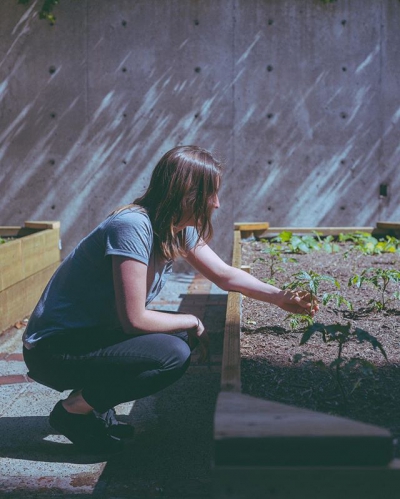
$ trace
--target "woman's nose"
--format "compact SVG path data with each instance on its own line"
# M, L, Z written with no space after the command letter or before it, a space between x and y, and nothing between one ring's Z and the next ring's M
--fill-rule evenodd
M214 208L219 208L220 206L219 198L218 195L215 195L214 202Z

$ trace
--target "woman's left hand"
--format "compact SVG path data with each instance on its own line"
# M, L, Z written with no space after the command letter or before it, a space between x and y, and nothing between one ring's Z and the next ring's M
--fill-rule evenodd
M312 318L319 309L318 303L315 299L311 302L311 295L306 291L302 290L296 291L292 291L288 289L280 291L278 299L276 301L277 306L286 311L293 314L301 314L310 315Z

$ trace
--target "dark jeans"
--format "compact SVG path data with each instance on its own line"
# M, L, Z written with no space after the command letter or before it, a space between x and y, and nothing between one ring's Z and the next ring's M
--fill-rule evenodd
M86 402L99 412L104 412L115 405L148 396L168 386L180 378L189 366L191 352L188 342L188 334L184 332L172 334L152 333L135 336L127 336L121 331L103 333L96 330L73 330L40 340L32 350L24 349L24 359L34 379L60 391L68 389L82 389L82 395Z

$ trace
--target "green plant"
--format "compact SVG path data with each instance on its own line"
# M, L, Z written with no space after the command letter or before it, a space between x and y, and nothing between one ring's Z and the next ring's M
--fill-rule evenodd
M390 236L378 239L369 233L363 232L354 232L356 233L344 234L339 234L339 241L342 242L350 241L352 243L351 249L355 249L366 255L371 255L385 253L394 253L399 251L400 245L400 241L394 237Z
M283 289L287 289L294 290L299 289L307 291L310 295L310 301L313 308L316 303L318 303L318 290L321 282L326 281L332 283L338 288L340 288L340 283L333 277L326 275L321 275L313 271L309 271L307 272L303 270L293 275L294 280L289 283L284 284ZM289 315L284 319L289 321L291 329L295 329L301 326L313 325L313 320L311 316L307 314L287 314Z
M334 242L334 238L332 235L328 236L323 239L322 240L320 236L323 234L313 231L319 243L321 249L326 252L328 253L332 253L340 251L340 248L338 244Z
M352 370L356 367L361 367L361 375L365 376L372 372L374 368L373 364L359 357L352 357L346 360L343 356L343 350L346 344L352 341L356 340L361 344L365 342L372 346L374 350L378 349L387 361L387 355L382 345L378 339L363 329L357 328L352 329L351 323L349 322L345 325L338 323L327 325L316 323L312 325L304 332L300 341L300 345L305 345L316 332L320 333L324 343L336 343L337 347L337 354L336 359L329 364L329 368L334 369L336 381L342 396L343 403L345 408L347 407L347 394L343 382L343 372ZM360 383L361 377L354 385L351 391L351 394Z
M261 240L267 245L261 252L268 255L269 259L267 260L263 258L258 258L254 261L262 261L268 265L269 273L269 277L262 279L263 281L271 284L275 284L275 274L278 272L283 270L283 267L279 264L283 264L288 262L297 263L297 260L294 258L286 257L282 252L282 246L275 243L273 245L265 240Z
M44 19L48 21L52 24L54 24L56 20L56 18L53 13L53 10L55 6L59 3L59 0L42 0L42 6L39 12L39 17L40 19ZM29 4L31 0L18 0L18 3L21 4L25 5Z
M322 298L322 303L325 307L329 302L333 301L336 305L339 309L342 305L346 306L348 310L352 311L353 310L353 306L351 302L347 299L339 292L334 292L336 293L324 293L323 297Z
M317 241L313 236L309 235L301 236L293 235L293 233L289 231L283 231L275 238L273 240L284 244L282 249L286 252L297 253L308 253L313 250L319 250L320 247Z
M3 244L7 241L6 240L0 237L0 244Z
M388 285L392 282L396 284L400 284L400 271L393 269L368 268L362 271L361 274L356 274L349 279L348 286L355 286L360 289L365 282L377 288L380 293L380 300L370 300L369 304L373 304L374 308L378 310L386 310L388 303L394 299L400 299L400 294L398 290L394 292L391 298L387 298Z

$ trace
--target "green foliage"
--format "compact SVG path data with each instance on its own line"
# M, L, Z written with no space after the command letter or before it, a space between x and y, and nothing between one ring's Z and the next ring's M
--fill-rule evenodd
M331 253L339 251L339 245L335 243L332 235L322 239L320 233L314 231L315 237L311 235L298 236L289 231L283 231L275 238L272 240L282 243L281 249L285 252L296 253L309 253L312 251L317 251L322 250Z
M43 3L39 12L39 17L40 19L44 19L48 21L52 24L54 24L56 20L56 18L53 13L53 10L55 6L59 3L59 0L42 0ZM21 4L27 5L29 4L31 0L18 0L18 3Z
M317 273L313 271L305 271L303 270L293 275L295 279L289 283L284 285L284 289L291 289L291 290L300 288L308 291L315 299L317 296L319 287L322 281L326 281L332 283L336 288L340 289L340 284L338 280L331 276L327 275L322 275Z
M369 304L372 304L378 310L386 310L388 303L394 299L400 299L400 294L399 290L394 292L391 298L387 298L387 294L388 286L390 282L400 285L400 271L393 269L369 268L362 271L361 274L356 274L349 279L348 286L355 286L360 289L364 283L374 286L380 293L380 300L370 300Z
M272 244L264 240L262 241L265 242L266 246L261 252L268 255L269 259L267 260L263 258L258 258L254 261L261 261L267 264L269 269L269 277L262 279L265 283L266 282L270 284L275 284L275 279L274 277L276 273L283 270L283 267L279 264L283 264L288 262L297 263L296 259L285 256L282 252L282 247L276 243Z
M3 244L7 241L6 240L0 237L0 244Z
M301 289L307 291L310 295L310 301L313 307L316 302L317 302L318 290L322 281L326 281L332 283L338 288L340 288L340 283L333 277L326 275L321 275L313 271L305 271L303 270L293 275L294 280L284 285L282 289L288 289L292 290ZM313 324L313 318L307 314L290 314L284 319L289 321L291 329L296 329L301 326L305 327Z
M353 306L351 302L344 297L340 292L336 292L334 293L324 293L323 297L322 298L322 303L325 307L329 302L333 301L336 305L338 309L339 308L343 305L344 305L351 311L353 310Z
M313 319L310 315L304 314L288 314L285 318L284 320L289 320L289 324L291 329L296 329L300 327L304 327L309 326L313 324Z
M400 241L394 237L390 236L378 239L369 233L363 232L354 232L356 233L344 234L339 234L339 242L351 242L352 244L351 248L359 251L365 255L374 255L384 253L395 253L400 251Z

